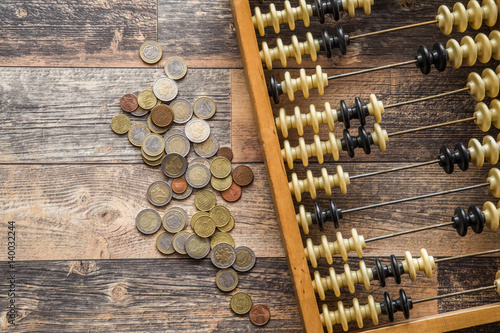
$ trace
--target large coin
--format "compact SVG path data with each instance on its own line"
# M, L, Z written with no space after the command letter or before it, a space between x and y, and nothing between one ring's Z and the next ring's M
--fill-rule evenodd
M232 182L231 186L228 189L221 192L221 197L228 202L234 202L238 200L241 197L242 191L240 186L233 182Z
M155 210L151 209L144 209L137 214L136 221L136 226L138 230L144 234L153 234L158 231L161 225L161 218L159 214Z
M195 188L202 188L206 186L210 181L210 172L208 168L203 164L199 163L194 163L196 164L191 164L188 168L186 172L186 180L191 187Z
M194 147L195 152L201 157L205 158L209 158L215 155L217 152L219 148L219 144L217 140L211 134L204 142L195 144Z
M206 238L202 238L195 234L191 234L186 241L185 246L186 253L191 257L195 259L201 259L205 257L210 251L210 241Z
M235 249L236 256L236 259L233 265L234 269L240 272L244 272L248 271L253 268L254 264L255 266L256 258L254 252L249 248L245 246L241 246Z
M164 150L165 143L163 137L158 134L154 133L153 133L146 135L143 140L141 146L144 151L148 156L152 157L156 157L160 155L161 155Z
M176 82L169 78L161 77L154 82L153 87L153 91L156 97L160 100L166 102L173 100L177 96L178 92L178 87Z
M223 269L219 271L216 275L216 279L215 279L217 287L222 291L227 292L234 290L237 287L238 283L238 276L236 272L232 269L228 268L229 269Z
M195 101L193 106L194 112L194 113L198 118L203 119L207 119L212 118L216 111L216 105L214 101L210 98L208 97L200 97Z
M235 221L233 216L231 216L230 220L227 225L226 225L223 227L218 227L217 229L222 232L227 232L231 231L234 227L235 225Z
M268 307L266 305L262 304L255 304L257 305L253 305L249 313L249 316L252 323L258 326L262 326L268 323L270 319L270 311Z
M134 146L141 147L142 142L145 136L151 133L150 132L150 131L147 126L146 126L142 124L134 124L130 129L128 133L128 138L129 140Z
M131 124L130 119L125 115L117 115L112 119L111 123L111 127L113 131L117 134L124 134L128 132L130 128Z
M173 235L166 232L162 232L158 237L156 241L156 245L159 251L164 254L171 254L175 252L175 250L173 246Z
M141 46L139 52L141 59L146 63L150 64L154 64L158 62L161 58L162 56L162 49L161 45L154 41L145 41Z
M120 106L124 112L132 112L136 110L138 106L138 102L136 96L132 94L126 94L121 97L120 102Z
M216 227L214 221L209 217L211 216L200 216L197 220L195 225L194 226L194 230L197 235L204 238L210 237L215 231Z
M221 179L225 178L231 174L232 166L230 161L224 157L215 157L211 162L210 170L213 176L217 178Z
M191 142L195 143L199 143L203 142L209 138L210 132L210 128L209 124L205 121L201 119L197 118L192 118L185 126L185 135Z
M154 124L162 128L170 126L173 121L174 117L172 109L167 105L161 104L153 107L151 111L151 119Z
M235 243L233 237L229 234L225 232L216 232L211 238L211 248L214 248L217 244L222 243L226 243L230 245L234 248L235 247Z
M214 193L208 190L201 190L195 195L194 202L197 209L208 212L209 211L216 205L216 197Z
M168 177L173 178L177 178L182 176L186 170L187 166L187 163L184 157L176 153L167 154L162 163L162 170L164 174Z
M225 157L226 158L230 161L232 161L233 157L233 153L231 149L232 148L226 147L222 147L218 150L217 155L217 156L221 157Z
M170 78L176 80L178 80L182 78L186 75L187 71L187 66L185 62L182 58L178 57L172 57L168 59L167 58L166 64L165 62L164 68L166 75Z
M228 190L231 186L233 182L232 176L230 175L225 178L221 179L220 179L213 176L211 178L211 184L214 189L221 192Z
M157 99L153 92L149 89L145 89L139 93L137 97L139 106L143 109L148 110L153 108L157 103Z
M243 165L239 165L241 166L236 167L233 172L233 178L235 183L241 186L245 186L249 185L252 181L254 177L252 170L247 166Z
M159 207L164 206L169 203L172 197L172 191L170 186L167 182L163 181L156 181L150 185L147 192L147 196L150 203L154 205Z
M185 247L186 240L193 234L189 232L184 230L177 233L173 238L173 246L176 252L180 253L181 254L186 254Z
M148 115L147 122L148 128L154 133L161 134L167 132L169 128L168 126L166 127L159 127L152 122L151 118L151 114Z
M194 228L199 217L200 218L202 216L209 216L209 213L202 211L195 213L191 218L190 225L193 230L194 230Z
M230 244L224 243L219 243L213 247L211 254L211 260L214 265L218 268L228 268L232 266L236 258L235 250ZM199 224L200 222L196 223Z
M165 230L171 233L176 233L182 230L187 226L188 222L188 216L185 210L179 207L172 207L165 212L162 223Z
M190 143L188 139L182 134L173 134L167 137L165 144L165 151L167 154L170 153L177 153L183 156L184 157L186 157L190 150Z
M231 215L229 211L226 207L219 205L217 205L210 210L210 216L214 222L217 228L218 227L222 227L226 225L230 221Z
M171 102L170 105L173 111L174 115L174 122L179 124L183 124L189 121L191 118L193 114L193 108L189 101L188 101L184 99L177 98L176 100Z
M245 314L249 312L253 304L251 298L247 293L241 292L236 292L232 297L230 302L230 306L233 311L237 314Z

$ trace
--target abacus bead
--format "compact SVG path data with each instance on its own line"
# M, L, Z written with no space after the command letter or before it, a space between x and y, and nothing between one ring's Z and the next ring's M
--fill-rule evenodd
M311 125L313 128L314 133L318 133L319 131L319 123L317 115L315 106L312 103L310 106L310 110L309 117ZM300 133L299 135L301 135Z
M500 295L500 271L497 271L496 276L496 280L494 282L495 287L496 285L496 290L499 295Z
M285 47L281 38L277 38L276 41L277 46L275 52L278 52L272 57L279 59L283 67L287 67L287 57L285 49Z
M481 33L476 36L474 40L477 46L477 54L478 60L482 63L486 63L490 61L492 54L492 47L489 38L484 34ZM475 64L475 59L474 61L471 65Z
M282 133L283 137L287 138L288 136L288 128L287 117L286 112L284 108L280 108L279 113L279 117L276 117L275 121L277 129L282 131Z
M499 225L500 215L499 211L491 201L487 201L483 206L483 212L485 219L486 223L485 223L487 228L491 231L495 231L497 230ZM498 204L499 206L500 204L500 200Z
M489 171L487 180L490 185L489 188L492 195L496 198L500 198L500 170L496 168L493 168Z
M367 106L368 110L368 113L375 118L376 123L380 123L381 121L381 116L384 112L384 107L382 102L377 100L376 96L372 93L370 96L370 102Z
M474 138L469 141L468 148L471 157L471 161L474 166L478 168L482 167L484 163L484 151L481 144L477 139Z
M289 186L290 192L294 194L297 201L297 202L301 202L301 190L299 185L299 181L296 173L292 173L292 180L293 181L289 182Z
M496 30L494 30L488 35L491 44L492 50L492 55L493 59L498 60L500 60L500 31Z
M467 81L467 85L469 88L469 93L475 101L481 101L485 98L486 90L486 85L484 80L475 72L471 72L468 76Z
M470 36L464 36L461 41L460 45L463 50L463 61L466 66L471 66L475 64L477 60L478 56L478 47L474 41Z
M494 0L483 0L482 4L482 8L484 13L484 17L483 19L486 25L490 27L494 26L497 22L499 13L499 9Z
M298 224L302 227L304 234L308 234L309 232L309 227L312 223L311 217L310 213L307 213L304 206L300 204L299 208L299 212L296 216Z
M482 144L482 148L484 152L485 159L487 160L489 164L494 165L498 163L499 158L500 148L498 144L495 139L491 136L488 135L483 138Z
M260 7L255 7L254 12L253 20L254 26L258 29L260 36L264 36L265 34L265 30L264 23L262 19L262 15L261 12Z
M451 34L453 26L453 17L449 9L446 5L441 5L438 9L438 15L436 16L437 22L438 20L437 24L441 31L444 35L448 35Z
M388 135L386 131L387 130L382 130L382 129L378 123L375 123L373 128L373 132L371 135L373 139L374 144L378 146L380 150L380 151L384 152L386 149L386 144L388 141Z
M498 129L500 128L500 102L498 99L494 99L490 102L489 106L489 110L491 115L491 121L494 127ZM499 141L498 138L497 141Z
M311 170L307 170L306 175L306 180L305 182L308 187L307 189L304 189L310 193L312 199L316 199L317 194L316 192L316 188L314 182L314 178Z
M475 109L474 116L476 119L474 121L483 132L487 132L490 129L491 125L491 115L490 111L485 103L481 102L476 105Z
M284 21L288 23L289 25L290 30L294 30L295 28L295 18L293 14L293 10L289 1L285 1L284 4L284 8L285 6L284 12L282 15L286 16L286 18ZM279 22L277 25L279 26Z
M323 287L322 280L319 272L315 270L314 275L314 280L312 281L313 285L313 288L316 292L321 300L323 300L326 298L325 295L325 291Z
M451 67L456 69L460 67L462 64L463 58L463 54L464 52L459 43L454 39L449 39L446 45L446 49L448 54L449 62Z
M452 14L454 18L454 24L458 32L463 32L466 30L468 21L468 15L467 11L465 7L462 3L458 2L454 5L453 9L453 13Z
M297 130L298 133L301 137L303 134L303 126L302 115L298 106L297 105L294 109L294 115L295 123Z
M313 268L317 267L317 260L315 252L315 249L313 244L312 239L308 238L306 241L306 248L304 249L306 258L307 260L308 258L311 263L311 265Z
M469 1L467 7L469 15L469 19L470 25L472 29L476 30L480 28L482 24L483 15L481 7L478 1Z
M482 76L483 81L485 84L485 92L488 97L495 97L499 94L500 86L500 79L496 73L492 70L492 69L488 68L484 70L483 69Z

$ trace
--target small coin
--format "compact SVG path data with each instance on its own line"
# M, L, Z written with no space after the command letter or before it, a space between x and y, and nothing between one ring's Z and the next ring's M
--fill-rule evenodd
M205 158L209 158L215 155L217 152L219 148L219 144L217 140L211 134L204 142L195 144L194 147L195 152L201 157Z
M190 141L183 135L185 134L172 134L166 139L165 150L166 153L177 153L183 156L184 157L186 157L190 150Z
M145 41L141 46L139 52L141 59L146 63L150 64L154 64L158 62L161 58L162 56L162 49L161 45L154 41Z
M200 216L197 220L194 226L194 230L197 235L204 238L210 237L215 231L216 227L214 222L211 218L210 216Z
M214 266L221 269L228 268L232 266L236 258L235 250L230 244L224 243L219 243L213 247L211 254L211 260ZM198 221L197 225L200 223Z
M165 230L171 233L176 233L182 230L187 226L188 222L188 216L185 210L179 207L172 207L166 211L162 221L163 226Z
M156 157L160 155L161 155L164 150L165 144L163 137L158 134L154 133L149 133L151 134L146 135L143 140L141 146L145 153L151 157Z
M212 118L216 111L216 105L214 101L210 98L208 97L200 97L195 101L193 106L194 112L194 113L198 118L203 119L207 119Z
M182 176L186 170L187 166L187 163L184 157L176 153L171 153L166 155L162 163L162 170L164 174L168 177L173 178L177 178ZM189 185L189 180L188 183Z
M132 94L126 94L121 97L120 102L120 106L124 112L132 112L136 110L138 106L138 102L136 96Z
M117 115L112 119L111 123L111 127L113 131L117 134L124 134L128 132L130 128L131 124L130 119L125 115Z
M130 113L132 114L132 115L137 117L141 117L149 113L151 111L149 110L145 110L138 106L136 110Z
M187 186L186 190L184 192L180 193L175 193L173 190L172 196L173 194L173 198L179 200L183 200L187 198L192 194L193 188L190 186L186 184ZM176 179L171 179L167 182L171 185L172 188L172 182L179 178L175 178ZM180 179L184 179L182 178L180 178Z
M208 239L200 237L196 234L192 234L187 238L185 245L185 250L188 255L194 259L201 259L205 257L210 251L210 243Z
M192 118L185 126L185 135L191 142L195 143L199 143L203 142L209 138L210 132L210 128L209 124L205 121L201 119L197 118Z
M167 105L163 104L161 104L153 107L151 111L151 119L154 124L162 128L170 126L173 121L174 118L172 109Z
M224 227L230 221L231 215L229 211L226 207L219 205L217 205L211 209L209 213L217 228L218 227Z
M238 276L236 272L232 269L228 268L229 269L221 269L216 275L216 279L215 279L217 287L222 291L227 292L234 290L237 287L238 283Z
M225 178L229 175L231 174L232 167L231 163L227 158L223 157L215 157L211 162L210 170L213 176L220 179Z
M198 219L199 218L202 216L209 216L209 213L202 211L195 213L191 218L190 225L193 230L194 230L194 226L195 226Z
M176 80L178 80L182 78L186 75L187 71L187 65L183 59L179 57L172 57L168 59L167 58L166 64L165 62L164 68L166 75L170 78Z
M231 149L232 148L226 147L222 147L218 150L217 155L217 156L221 157L225 157L226 158L230 161L232 161L233 157L233 153Z
M198 163L194 163L196 164L191 164L188 168L186 172L186 180L191 187L195 188L202 188L206 186L210 181L210 172L208 168L204 164Z
M156 245L159 251L164 254L171 254L175 252L175 250L173 246L173 235L166 232L162 232L157 238L156 243Z
M245 186L249 185L252 181L254 177L252 170L247 166L243 165L240 165L235 168L233 172L233 178L235 183L241 186Z
M232 176L230 175L225 178L221 179L220 179L213 176L211 178L211 184L214 189L221 192L228 190L231 186L233 182Z
M170 186L167 182L163 181L156 181L150 185L147 191L147 196L150 203L156 206L160 207L165 205L169 203L172 197L172 191Z
M179 194L184 193L187 189L188 185L184 178L175 178L177 179L173 179L171 184L172 190L175 193Z
M183 124L189 121L191 118L193 114L193 108L189 101L188 101L184 99L177 98L176 100L171 102L170 105L173 111L174 117L174 122L179 124Z
M138 105L143 109L148 110L152 109L157 103L157 99L153 92L147 89L140 92L137 97L138 101Z
M184 230L177 233L173 238L173 246L176 252L180 253L181 254L186 254L185 247L186 240L193 234L189 232Z
M197 157L193 159L188 163L192 164L196 163L200 163L204 165L208 168L210 167L210 161L205 158L199 157Z
M232 216L231 216L230 220L227 225L226 225L223 227L218 227L217 229L222 232L227 232L231 231L234 227L235 223L234 217Z
M166 102L173 100L177 96L178 92L178 87L176 82L169 78L161 77L156 80L153 85L153 91L156 97L160 100Z
M136 226L140 232L147 235L155 233L160 228L161 222L161 218L159 214L155 210L151 209L144 209L137 214L136 221Z
M230 306L233 312L237 314L245 314L249 312L253 304L251 298L247 293L241 292L236 292L232 297L230 302Z
M142 142L145 136L151 133L150 132L150 131L146 125L140 124L134 124L130 129L128 133L128 138L132 145L139 147L141 147Z
M256 257L253 251L249 248L245 246L239 246L239 247L235 249L236 257L236 259L233 265L234 269L240 272L244 272L248 271L254 267L256 261Z
M195 195L194 202L197 209L208 212L216 205L216 197L214 193L208 190L201 190Z
M270 319L270 311L268 307L266 305L262 304L254 304L249 312L249 316L252 323L258 326L262 326L268 323Z
M168 126L166 127L159 127L152 122L151 118L151 114L148 115L147 122L148 128L154 133L161 134L167 132L169 128Z
M233 237L229 234L225 232L219 232L221 231L217 232L211 237L211 248L214 248L217 244L222 243L226 243L230 245L234 248L235 247L235 243Z
M233 181L230 187L226 190L221 192L221 197L228 202L234 202L238 200L241 196L242 192L241 187L238 185Z

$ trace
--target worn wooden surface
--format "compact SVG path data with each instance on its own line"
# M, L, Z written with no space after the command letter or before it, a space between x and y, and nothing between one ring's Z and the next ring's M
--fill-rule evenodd
M6 324L8 262L1 261L0 327L10 332L54 331L301 331L300 324L258 144L228 1L87 1L83 2L37 1L23 2L7 0L0 3L0 185L0 248L3 261L7 255L7 221L16 220L17 299L19 314L15 327ZM272 321L262 329L251 325L247 316L236 316L228 309L230 295L219 292L214 285L215 270L208 259L197 262L179 255L161 256L154 247L155 236L143 236L135 230L134 219L140 209L150 207L144 195L150 182L163 179L160 169L144 166L139 151L109 129L109 121L120 112L117 102L122 94L148 87L160 75L167 56L183 56L191 70L180 83L180 95L192 101L203 94L216 99L218 112L209 124L222 145L232 145L236 164L250 164L257 178L244 192L241 200L228 206L238 222L232 234L237 244L253 247L258 258L254 271L240 275L239 291L248 291L256 301L270 305ZM469 71L497 66L497 61L482 65L423 76L411 66L340 80L329 86L324 97L313 91L309 100L286 101L272 109L276 115L280 106L290 110L297 104L306 111L310 102L320 105L328 100L336 109L343 98L350 106L357 95L365 101L372 92L387 104L463 87ZM455 207L498 200L482 189L350 214L341 221L340 231L346 235L354 227L367 238L449 220ZM484 182L490 165L448 175L433 166L353 181L346 196L334 195L342 209ZM386 152L359 153L351 160L343 153L339 162L352 175L435 158L441 145L485 136L472 122L391 138ZM430 26L352 42L346 57L319 58L325 72L333 74L411 59L419 45L448 40L434 26ZM379 255L385 263L392 252L401 258L407 249L416 256L422 246L437 258L498 247L498 233L487 231L460 238L451 228L445 228L368 244L365 261L371 266ZM420 278L412 284L406 276L399 287L389 280L387 290L372 284L374 297L379 301L386 290L393 295L403 286L414 299L490 284L500 264L497 256L439 264L432 279ZM377 0L369 17L357 11L354 19L344 18L340 21L346 31L354 34L432 19L441 2L453 7L453 1L415 1ZM455 96L385 111L382 126L390 132L469 116L476 104L465 92ZM415 305L412 318L499 301L495 293L480 294ZM144 65L138 56L138 48L145 39L156 39L164 48L164 59L156 66ZM310 29L299 23L295 32L302 41L307 30L317 34L323 29L313 18ZM498 323L464 330L468 332L498 332ZM170 204L184 206L190 215L195 212L191 198ZM358 287L355 296L365 303L367 292ZM306 56L302 65L311 73L314 66ZM296 162L295 171L303 178L306 169ZM313 227L310 236L317 242L321 233ZM310 210L314 204L305 194L304 205ZM288 44L290 33L284 27L282 37ZM294 59L290 59L293 76L298 72ZM321 167L314 162L310 167L316 175ZM335 231L330 224L325 232L332 238ZM351 306L352 294L340 298ZM320 192L319 201L323 205L329 200ZM297 134L291 131L291 143L297 144ZM278 69L272 72L282 79L284 70ZM329 306L334 309L337 298L328 299ZM351 258L348 263L355 267L359 259ZM329 18L326 27L333 28L336 24ZM325 273L328 267L323 260L320 270ZM305 136L310 140L313 131L307 130ZM486 133L496 137L498 129ZM337 165L329 157L327 166ZM375 327L366 319L364 327ZM460 39L462 34L453 33L451 37ZM339 260L334 267L343 270ZM340 135L343 125L335 130Z

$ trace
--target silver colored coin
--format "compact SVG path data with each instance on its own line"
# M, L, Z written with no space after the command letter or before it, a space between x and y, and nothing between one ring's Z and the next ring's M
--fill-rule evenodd
M174 236L173 235L166 232L162 232L158 237L156 243L156 245L159 251L164 254L171 254L175 252L175 250L173 244L173 240Z
M164 135L165 142L171 135L177 134L180 134L185 135L184 133L184 129L178 128L170 128Z
M227 269L223 269L218 272L216 276L216 284L218 288L222 291L227 292L234 290L237 286L239 281L237 273L233 270L233 269L229 268Z
M141 124L134 124L130 129L128 133L128 136L129 140L134 146L141 147L142 142L145 136L146 136L151 133L149 129L145 125Z
M197 157L188 162L190 165L195 163L199 163L203 164L209 168L210 168L210 161L208 159L200 157Z
M213 247L211 254L211 260L214 266L221 269L228 268L232 266L236 259L236 254L234 248L230 244L224 243L219 243Z
M144 209L137 214L136 221L136 226L139 231L144 234L148 235L153 234L158 231L161 225L161 218L159 214L155 210L151 209Z
M190 146L190 141L186 138L184 134L171 134L165 141L165 151L167 154L172 153L177 153L184 157L186 157L190 150L191 144Z
M173 101L168 105L173 109L174 117L174 123L183 124L187 122L192 118L193 112L193 108L190 102L185 99L183 99L177 98L177 99Z
M168 59L167 60L164 67L166 75L170 78L176 80L178 80L182 78L186 75L187 71L187 65L183 59L179 57L172 57Z
M188 216L185 210L179 207L172 207L166 211L162 221L163 226L165 230L169 232L174 234L182 230L187 227L188 221Z
M205 121L201 119L197 118L192 118L185 126L185 135L191 142L196 143L200 143L206 141L210 134L210 128L209 124Z
M181 254L186 254L185 247L186 240L193 234L185 230L177 233L173 238L173 246L176 252L177 252Z
M249 248L245 246L240 246L235 249L236 257L236 259L233 265L234 269L240 272L244 272L248 271L254 267L256 261L256 257L253 251Z
M147 197L150 203L154 205L159 207L167 205L171 201L173 192L170 185L164 181L156 181L150 185L147 191Z
M197 189L205 187L210 181L211 177L210 171L208 167L201 163L196 163L190 165L187 169L185 178L188 184L194 188L198 188Z
M191 258L196 259L201 259L205 257L210 251L210 240L207 238L202 238L195 234L191 234L193 235L189 236L185 243L185 251Z
M172 195L174 199L179 200L183 200L187 198L191 195L193 191L193 187L191 187L188 183L187 188L184 192L179 194L172 191ZM170 186L173 180L174 179L169 179L168 183Z
M216 105L214 101L210 98L208 97L200 97L195 101L193 106L194 112L195 115L201 119L208 119L214 116L214 115L216 111Z
M187 168L187 161L183 156L176 153L171 153L166 155L161 164L161 168L163 173L170 178L177 178L183 175Z
M175 81L169 78L161 77L154 82L153 87L153 91L156 97L160 100L166 102L173 100L177 96L178 92L178 87Z
M207 158L213 157L217 152L219 149L219 143L217 139L213 136L211 134L205 141L201 143L197 143L193 146L195 151L200 157Z
M140 117L144 116L150 112L150 110L146 110L142 109L139 105L136 110L130 113L134 116L139 117Z

